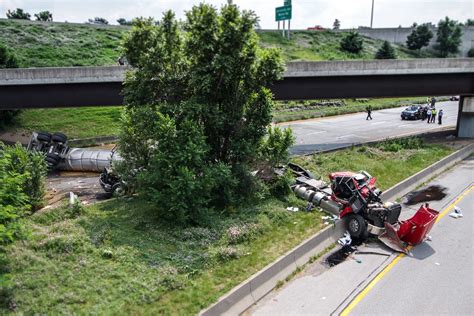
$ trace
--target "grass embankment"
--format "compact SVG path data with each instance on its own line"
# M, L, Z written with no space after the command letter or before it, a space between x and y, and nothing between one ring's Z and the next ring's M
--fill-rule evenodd
M120 42L124 35L130 28L119 26L102 26L44 22L24 21L0 19L0 42L5 44L14 51L18 58L20 67L47 67L116 65L120 52ZM307 61L330 60L366 59L374 59L375 52L381 47L383 41L364 37L364 50L358 54L353 54L341 51L339 47L340 40L347 33L329 31L294 31L290 40L283 38L278 31L259 31L260 45L264 47L280 47L286 61L303 60ZM410 51L402 46L393 44L398 58L419 58L418 53ZM428 51L421 57L432 57Z
M340 49L340 42L347 32L336 32L329 30L323 31L296 31L292 32L290 40L282 37L280 32L276 31L258 31L261 46L268 47L278 47L282 49L282 53L286 61L311 61L334 60L374 59L375 54L382 45L383 41L363 36L363 50L357 54L345 52ZM398 58L403 59L425 57L435 57L432 52L426 51L421 55L417 52L411 51L405 47L397 44L392 44Z
M90 25L82 25L61 23L39 22L8 20L0 20L0 43L4 43L8 47L13 50L19 62L19 67L51 67L84 66L115 65L120 54L120 42L126 28L114 26L103 27Z
M171 228L154 217L153 206L136 200L121 199L89 207L76 213L62 209L49 210L32 216L24 221L24 226L32 232L27 240L14 242L8 249L13 287L10 292L9 304L17 313L34 314L118 314L171 314L190 315L209 305L226 292L302 241L322 228L319 212L288 212L284 209L289 206L304 207L305 202L290 195L287 201L268 200L257 206L247 207L230 218L219 218L208 228ZM418 149L401 149L397 152L389 152L398 146L360 148L295 159L300 163L324 177L330 172L340 170L357 170L364 169L378 178L382 189L389 187L450 153L450 148L425 145ZM0 314L7 313L6 309L0 309Z
M65 134L71 139L104 136L117 135L119 131L122 106L114 107L91 107L69 108L43 109L38 109L26 110L22 112L15 118L15 122L6 131L23 131L29 133L34 131L61 132Z
M343 106L311 106L316 101L293 101L279 102L278 101L273 113L273 121L276 123L307 119L330 116L361 112L365 112L368 105L374 110L378 110L404 106L408 106L414 104L426 104L428 98L424 97L407 97L405 98L364 99L350 99L340 100L346 104ZM438 101L444 101L448 98L438 98Z
M119 131L121 112L122 107L83 107L81 108L41 109L27 110L21 113L8 131L23 131L29 133L35 131L62 132L72 139L77 138L117 135ZM359 112L363 112L369 104L373 110L376 110L427 102L425 97L417 98L400 98L378 99L369 99L365 101L359 101L350 99L343 100L346 106L311 106L312 101L308 101L298 102L294 101L284 102L278 102L273 112L274 117L273 121L277 123L305 119Z

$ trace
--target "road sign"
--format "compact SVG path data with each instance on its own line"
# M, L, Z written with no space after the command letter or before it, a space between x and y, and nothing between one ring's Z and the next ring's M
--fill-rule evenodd
M277 7L275 11L275 17L276 21L287 20L291 19L292 13L292 7L290 6L284 6L280 7Z
M284 0L284 6L291 6L291 0Z

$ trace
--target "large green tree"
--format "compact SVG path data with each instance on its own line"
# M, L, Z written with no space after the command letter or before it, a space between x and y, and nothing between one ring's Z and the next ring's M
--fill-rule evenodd
M439 21L438 25L437 36L437 43L436 47L441 57L447 57L451 54L457 54L459 51L459 47L461 43L462 31L462 27L457 21L449 19L447 16L444 20Z
M417 24L415 23L414 23L412 32L408 35L406 43L408 48L412 50L418 50L428 45L433 35L432 31L429 28L428 24L415 25Z
M133 68L126 76L124 91L126 106L120 143L120 150L126 162L119 167L122 174L133 186L156 204L160 215L180 223L199 222L209 214L214 207L224 208L252 189L248 170L259 154L259 148L270 124L273 101L269 86L280 77L283 70L281 57L278 51L273 49L260 49L257 44L257 37L254 28L258 19L252 11L240 11L236 5L230 4L224 5L219 11L209 4L199 4L186 13L186 20L182 23L177 22L172 12L167 12L158 25L151 19L137 19L124 43L125 56Z

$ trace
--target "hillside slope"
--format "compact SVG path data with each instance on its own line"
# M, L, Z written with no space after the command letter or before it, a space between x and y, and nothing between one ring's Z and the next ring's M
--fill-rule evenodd
M83 24L56 23L0 19L0 41L15 51L21 67L114 65L120 55L120 42L129 27L115 26L99 26ZM344 52L339 49L339 43L345 32L321 31L293 31L291 40L284 39L278 31L258 31L261 41L261 47L281 47L285 60L305 60L309 61L324 60L373 59L374 54L381 45L382 41L364 37L364 50L359 54L352 54ZM394 45L397 52L398 58L416 58L416 54L398 45Z

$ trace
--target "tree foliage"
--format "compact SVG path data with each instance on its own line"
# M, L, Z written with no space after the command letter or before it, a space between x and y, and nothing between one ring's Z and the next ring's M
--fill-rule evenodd
M474 48L472 48L468 51L467 56L470 57L474 57Z
M340 44L340 48L344 51L346 51L352 53L356 53L356 54L362 51L363 47L363 39L361 35L357 32L350 32L341 40Z
M93 19L88 19L88 23L93 24L103 25L107 25L110 23L104 18L100 17L96 17Z
M437 42L436 49L438 50L440 57L447 57L451 54L457 54L459 51L459 47L461 43L462 31L462 27L457 21L449 19L447 16L444 20L440 20L438 24L437 37Z
M384 41L384 42L381 47L376 53L375 58L378 59L396 59L396 56L395 51L391 44L387 41Z
M0 69L7 68L17 68L18 64L17 60L13 52L11 51L5 46L0 43ZM0 110L0 130L2 130L6 125L10 124L13 120L20 112L20 110Z
M186 13L186 21L178 24L172 11L167 12L157 26L153 19L135 19L130 33L124 43L124 52L130 64L134 69L127 74L124 89L126 105L120 141L120 151L126 163L119 167L123 176L133 179L134 186L157 205L159 214L180 223L199 223L217 208L224 208L236 202L253 188L248 183L250 166L257 159L262 139L270 122L273 103L271 92L267 87L281 76L283 69L279 52L273 49L259 49L254 29L257 19L252 11L240 11L236 5L230 4L224 5L219 11L209 4L199 4Z
M131 20L127 20L124 18L120 18L116 20L119 25L132 25L132 21Z
M341 25L340 26L340 21L337 19L336 18L333 24L333 30L339 30Z
M408 48L412 50L418 50L428 45L433 35L432 31L429 28L428 24L424 24L418 25L414 24L414 28L411 33L411 34L408 35L406 43Z
M40 11L39 13L35 14L34 15L37 21L53 22L53 16L51 12L49 11Z
M8 9L6 15L8 19L19 19L30 20L31 15L20 8L16 8L18 9L12 11Z
M474 19L467 19L465 25L468 26L474 26Z

